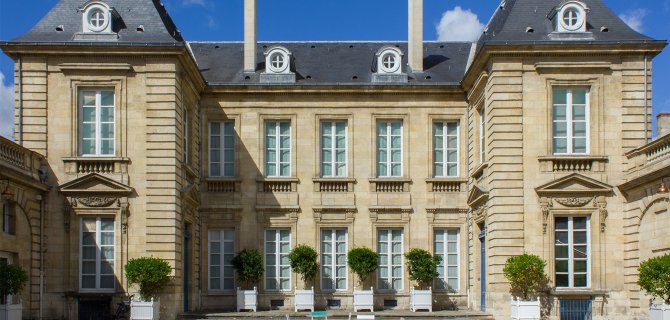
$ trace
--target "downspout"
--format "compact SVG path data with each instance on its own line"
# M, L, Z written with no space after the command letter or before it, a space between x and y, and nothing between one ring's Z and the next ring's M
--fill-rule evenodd
M23 139L22 140L23 128L23 105L22 92L23 94L22 87L22 59L20 55L18 58L18 116L18 132L17 136L19 145L22 145Z
M45 195L39 195L40 205L39 211L40 213L40 252L39 256L40 266L39 273L40 277L39 292L39 319L43 319L43 314L44 276L44 214L44 201Z
M203 257L201 249L203 245L203 226L200 208L200 205L195 212L198 216L198 245L193 252L198 252L198 270L197 274L201 275L201 270L203 270L203 264L202 266ZM202 164L203 160L202 153L201 151L198 158L198 177L199 187L202 191ZM197 288L198 290L198 309L202 308L202 280L201 276L198 276ZM200 101L197 103L198 111L198 129L202 134L203 115L201 106Z
M471 299L470 294L471 278L470 265L471 254L470 241L470 215L471 211L469 205L467 205L466 214L466 239L467 257L466 261L467 269L467 284L466 288L467 306L469 310L470 308ZM466 142L466 192L469 192L470 188L470 150ZM466 141L469 141L470 137L470 107L469 105L466 111Z
M646 52L644 55L644 133L645 145L649 143L649 134L648 117L648 58Z

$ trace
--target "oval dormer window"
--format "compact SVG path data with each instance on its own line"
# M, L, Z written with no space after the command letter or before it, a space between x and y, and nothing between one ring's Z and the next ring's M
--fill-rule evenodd
M291 74L291 54L286 48L279 46L274 46L269 49L265 53L266 73L271 74Z
M393 52L386 52L381 56L382 61L381 63L382 71L386 73L393 73L397 71L400 65L397 53Z
M558 24L558 32L586 32L586 16L588 8L580 2L576 1L567 2L563 7L559 9Z
M93 2L88 2L86 6L79 9L82 13L82 29L83 33L112 33L112 23L113 9L109 7L106 3L99 1L95 1Z
M269 68L270 68L272 72L279 73L280 73L286 70L288 64L287 63L285 55L281 52L277 51L278 52L273 52L270 56L270 64Z
M94 8L89 11L88 16L89 29L95 32L99 32L104 30L108 24L107 15L102 9L98 8Z

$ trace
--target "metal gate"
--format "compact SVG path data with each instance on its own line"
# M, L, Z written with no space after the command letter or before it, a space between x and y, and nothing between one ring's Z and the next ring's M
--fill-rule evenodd
M592 300L588 299L560 299L560 320L592 320Z

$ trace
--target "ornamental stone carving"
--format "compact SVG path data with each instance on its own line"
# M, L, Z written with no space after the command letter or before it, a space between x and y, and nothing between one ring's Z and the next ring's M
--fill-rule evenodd
M569 207L582 207L591 202L592 198L576 197L572 197L568 198L555 198L554 200L558 203L564 206Z
M104 207L108 207L118 200L118 198L114 197L108 197L93 196L89 197L85 197L77 198L76 201L88 207L100 208Z

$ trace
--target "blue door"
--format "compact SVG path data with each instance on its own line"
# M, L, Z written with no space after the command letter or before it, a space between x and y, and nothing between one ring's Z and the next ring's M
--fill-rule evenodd
M481 264L480 262L481 288L481 311L486 311L486 242L485 240L486 230L487 229L483 228L479 235L481 251L480 258Z
M592 320L592 301L589 299L560 299L560 320Z

